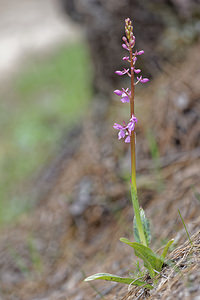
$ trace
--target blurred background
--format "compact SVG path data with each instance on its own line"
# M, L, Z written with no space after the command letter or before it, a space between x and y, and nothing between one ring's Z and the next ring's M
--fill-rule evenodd
M89 286L82 282L83 278L91 273L106 271L121 274L129 267L129 252L119 245L118 239L122 235L132 236L132 212L128 185L130 173L129 147L118 141L112 126L114 122L120 122L127 118L130 109L113 96L113 88L128 87L129 81L115 76L114 71L124 67L121 39L124 33L124 19L129 16L133 21L137 50L144 50L145 54L140 59L137 66L142 69L143 75L151 79L146 86L137 86L136 97L136 113L139 120L137 131L137 176L140 200L153 224L153 246L162 246L157 242L178 235L177 244L184 240L181 224L177 212L179 208L192 233L196 233L200 209L199 185L200 127L199 123L200 73L199 59L200 5L199 0L160 0L156 1L138 0L108 1L100 0L0 0L0 227L0 299L38 300L85 299L113 299L114 295L121 299L124 292L114 285L110 290L104 283ZM127 259L122 255L126 251Z
M29 208L32 203L32 196L24 194L28 184L45 166L61 143L61 139L72 126L78 121L89 102L91 94L89 64L87 49L81 28L69 22L56 1L16 1L1 1L0 41L0 80L1 90L0 94L1 102L0 116L1 128L1 144L0 167L1 171L0 190L0 223L10 221L25 210Z

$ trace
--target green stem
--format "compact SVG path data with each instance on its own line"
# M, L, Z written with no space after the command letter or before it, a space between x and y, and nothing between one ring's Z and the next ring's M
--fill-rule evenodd
M141 220L140 213L139 204L136 189L135 191L134 185L131 184L131 195L133 207L135 215L137 227L139 235L140 240L141 242L144 246L148 246L147 243L146 238L144 232L143 225Z

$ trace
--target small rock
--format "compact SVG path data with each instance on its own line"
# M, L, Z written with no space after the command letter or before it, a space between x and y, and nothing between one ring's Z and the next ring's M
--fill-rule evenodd
M179 94L179 96L178 97L174 99L174 103L178 109L180 109L182 111L188 108L189 104L189 98L187 94L183 92L184 93Z
M24 275L19 272L12 271L14 272L6 271L8 272L4 272L1 276L0 281L2 284L10 285L17 284L21 281L24 280Z
M76 217L81 215L86 209L89 205L91 201L91 196L93 188L92 189L93 184L92 180L90 178L86 177L84 177L79 184L77 189L78 191L76 196L74 197L75 201L70 205L69 210L72 216Z
M189 281L194 281L196 279L197 275L198 274L190 274L189 277Z
M188 289L190 293L193 293L198 291L199 287L199 285L196 285L192 286Z

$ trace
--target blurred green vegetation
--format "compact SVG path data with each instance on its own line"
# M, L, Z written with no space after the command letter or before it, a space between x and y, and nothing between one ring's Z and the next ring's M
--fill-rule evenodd
M27 180L41 170L47 160L51 158L63 136L74 124L80 122L80 119L87 107L91 96L91 73L88 55L86 47L82 43L68 46L64 46L55 53L46 57L35 59L17 75L7 87L3 86L3 92L0 92L0 128L1 126L0 145L0 224L16 219L16 216L20 214L31 206L31 200L26 196L23 200L23 189L27 184Z

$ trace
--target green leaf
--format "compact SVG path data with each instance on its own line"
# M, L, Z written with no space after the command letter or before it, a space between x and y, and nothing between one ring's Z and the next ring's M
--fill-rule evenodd
M140 210L140 216L143 227L144 232L147 244L148 246L151 240L150 224L148 219L146 218L144 210L141 207ZM141 243L141 241L139 235L138 229L137 227L136 218L134 217L133 225L134 237L136 241L136 242Z
M193 244L188 231L185 223L182 217L180 210L178 208L178 212L184 227L189 241L190 241L191 246L193 246Z
M127 277L122 277L107 273L97 273L84 279L84 281L86 281L99 280L97 279L103 280L117 282L127 284L132 284L138 286L142 286L149 289L153 289L153 286L144 282L133 278Z
M174 241L174 239L171 239L166 245L161 256L162 259L164 260L167 254L169 248L172 244Z
M129 240L125 238L122 238L119 240L127 244L133 248L134 248L135 255L143 260L144 264L144 265L149 271L149 273L152 279L155 275L155 270L159 272L160 272L163 262L163 261L160 256L159 256L150 249L150 248L143 245L139 243L134 242L130 242Z
M166 256L170 246L171 246L174 241L174 239L173 239L169 241L166 245L162 253L161 258L162 264L160 266L160 271L162 268L162 266L164 262Z
M132 183L131 186L131 194L132 202L134 210L135 218L136 222L136 226L138 231L139 238L142 244L146 246L148 245L148 243L145 235L143 226L140 214L140 210L139 205L137 193L136 189Z
M172 244L174 241L174 239L173 239L169 241L164 248L164 249L161 256L159 257L161 258L160 263L158 267L158 269L159 270L156 270L160 272L161 270L166 256L169 248Z

